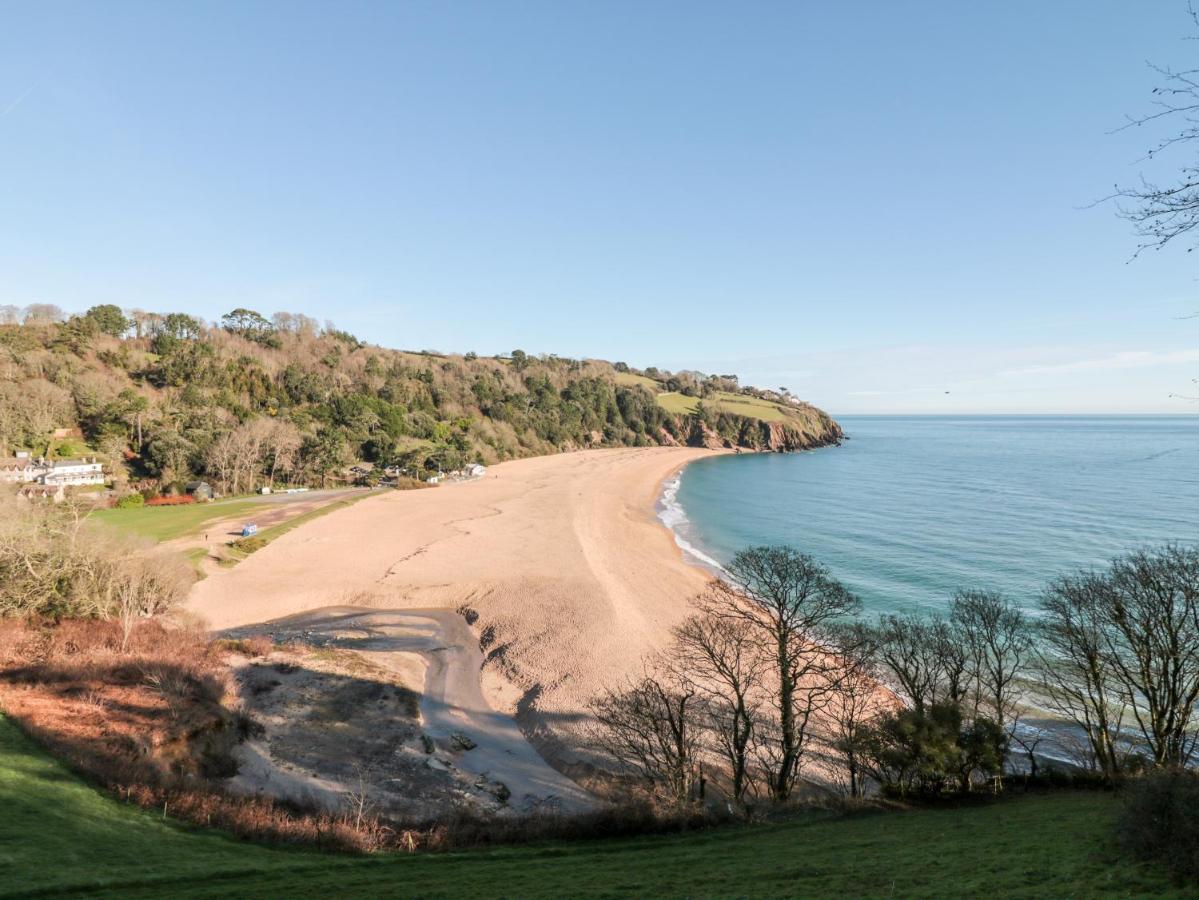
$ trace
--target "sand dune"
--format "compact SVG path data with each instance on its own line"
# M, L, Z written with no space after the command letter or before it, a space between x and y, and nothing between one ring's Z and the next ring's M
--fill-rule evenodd
M687 462L712 452L678 447L587 451L510 462L492 468L482 480L419 491L384 493L292 531L232 569L212 576L194 586L189 607L216 629L242 626L337 604L401 609L466 607L487 653L482 687L493 708L516 715L526 733L537 730L540 749L553 753L557 737L571 737L587 700L601 688L639 670L643 655L666 643L670 630L708 579L703 570L685 562L670 533L655 519L654 506L662 481Z

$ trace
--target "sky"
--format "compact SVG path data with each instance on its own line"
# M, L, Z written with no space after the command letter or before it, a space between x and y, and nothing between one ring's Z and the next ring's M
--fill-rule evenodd
M1180 246L1130 259L1138 241L1110 204L1092 205L1117 185L1170 174L1194 152L1143 162L1158 130L1119 129L1126 116L1149 112L1157 77L1147 63L1195 66L1199 51L1183 0L1059 0L799 2L426 2L48 3L0 0L0 303L54 303L73 311L101 303L218 317L235 306L306 313L382 346L489 354L513 349L739 375L744 383L787 388L833 413L1199 412L1199 405L1169 395L1199 393L1199 298L1199 258Z

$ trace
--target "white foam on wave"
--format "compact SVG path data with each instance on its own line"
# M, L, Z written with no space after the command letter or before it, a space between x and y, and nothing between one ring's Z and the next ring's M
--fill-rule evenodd
M677 498L682 479L682 471L664 483L663 492L658 504L658 518L674 537L676 543L686 556L690 557L704 567L713 570L716 575L723 576L727 573L719 562L698 548L688 540L684 533L690 524L690 520Z

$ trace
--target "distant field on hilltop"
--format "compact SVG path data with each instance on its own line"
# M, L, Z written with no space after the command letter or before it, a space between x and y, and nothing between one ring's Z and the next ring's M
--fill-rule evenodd
M1108 838L1117 800L1103 793L1034 794L980 806L846 816L812 811L780 824L725 828L690 834L546 844L440 854L351 857L247 844L216 832L179 826L162 815L122 804L84 784L35 747L8 720L0 719L0 867L4 872L0 896L41 893L123 897L330 896L513 897L527 898L653 896L1117 897L1133 895L1184 896L1155 872L1117 860Z
M620 372L615 375L617 384L630 387L642 387L655 395L658 405L671 415L693 415L699 410L701 402L716 411L772 422L800 419L803 415L801 406L764 399L751 395L722 390L711 391L703 398L670 390L664 382L634 372Z

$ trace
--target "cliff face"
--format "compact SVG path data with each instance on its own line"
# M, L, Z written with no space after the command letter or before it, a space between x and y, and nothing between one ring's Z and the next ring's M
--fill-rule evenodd
M686 445L711 449L744 449L756 451L789 452L839 445L844 436L841 427L826 414L813 408L808 408L811 414L784 421L768 421L740 416L722 416L720 422L711 424L697 417L690 417L684 422L679 423L679 431L686 435Z

